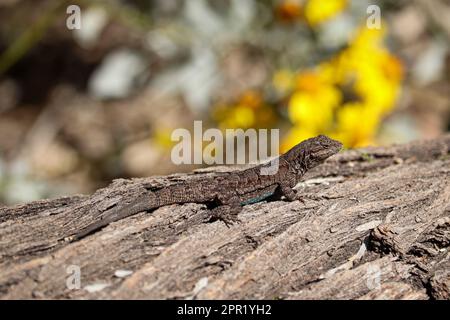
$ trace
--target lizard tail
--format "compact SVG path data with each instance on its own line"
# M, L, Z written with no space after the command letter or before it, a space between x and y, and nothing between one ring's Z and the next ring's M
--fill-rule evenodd
M78 240L108 225L113 222L117 221L141 212L157 208L158 206L155 195L150 193L140 196L131 203L124 206L116 206L104 212L102 216L101 220L95 222L87 226L73 236L72 237L73 240Z

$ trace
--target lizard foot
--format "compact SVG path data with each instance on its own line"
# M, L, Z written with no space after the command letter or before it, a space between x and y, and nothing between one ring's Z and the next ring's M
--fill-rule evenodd
M229 214L218 218L224 222L227 227L229 227L235 224L235 223L239 223L243 222L239 219L237 214Z
M305 199L311 200L314 201L318 201L334 199L340 198L343 196L334 197L324 196L320 196L309 194L301 194L303 195L299 195L296 200L298 200L304 204L305 204Z
M304 194L302 195L298 195L297 200L298 200L303 204L305 204L305 200L320 201L324 199L320 196L310 195Z
M210 216L213 222L214 221L219 220L224 222L225 223L228 228L236 223L240 223L241 221L238 216L238 214L240 210L238 211L233 207L227 205L223 205L212 209L210 212Z

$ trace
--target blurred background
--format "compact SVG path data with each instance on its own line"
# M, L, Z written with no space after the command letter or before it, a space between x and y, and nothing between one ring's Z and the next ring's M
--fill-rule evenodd
M353 0L151 0L68 1L58 0L0 0L0 204L13 204L57 196L91 192L110 183L113 178L146 176L193 170L193 166L175 166L170 159L172 131L177 128L193 128L193 120L203 120L203 128L280 128L281 152L304 139L322 133L342 141L347 148L406 142L415 139L436 137L450 129L450 58L449 47L450 25L450 0L375 1ZM370 4L381 7L381 28L367 28L367 9ZM78 5L81 10L81 29L68 30L67 23L73 12L66 12L70 5Z

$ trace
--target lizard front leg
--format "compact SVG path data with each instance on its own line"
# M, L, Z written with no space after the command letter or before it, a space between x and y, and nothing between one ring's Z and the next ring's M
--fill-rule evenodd
M300 198L298 194L290 185L286 184L280 184L279 188L281 195L282 195L287 199L285 200L291 201L300 200Z
M315 201L319 201L327 198L320 196L313 195L309 195L303 194L305 195L300 195L298 191L294 190L293 188L288 185L285 185L281 184L280 187L280 193L289 201L293 201L298 200L304 204L305 203L305 199L307 199Z

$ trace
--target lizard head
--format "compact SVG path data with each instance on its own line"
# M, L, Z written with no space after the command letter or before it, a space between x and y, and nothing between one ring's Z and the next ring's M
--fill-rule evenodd
M342 143L332 139L324 135L319 135L319 136L305 140L291 149L287 154L287 160L293 165L293 169L302 173L302 175L305 171L318 165L331 156L339 152L342 147Z

